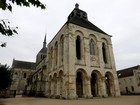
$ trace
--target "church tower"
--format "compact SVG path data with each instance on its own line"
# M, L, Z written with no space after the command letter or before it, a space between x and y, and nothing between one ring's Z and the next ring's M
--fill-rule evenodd
M48 69L47 67L48 75L48 86L47 91L48 97L60 98L71 99L84 98L101 97L120 96L120 92L118 82L114 57L112 46L111 37L112 37L96 26L88 20L88 16L86 12L80 9L78 4L76 4L75 7L68 17L68 18L66 22L53 39L48 45Z
M37 64L43 59L47 56L47 52L46 41L46 35L45 35L42 49L39 51L36 57L36 62Z

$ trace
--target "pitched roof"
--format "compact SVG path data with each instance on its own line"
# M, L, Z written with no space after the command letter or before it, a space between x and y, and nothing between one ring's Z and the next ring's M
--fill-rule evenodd
M96 26L89 21L88 20L87 13L85 11L78 9L80 8L75 7L73 11L72 11L68 17L67 23L70 23L81 26L85 28L91 29L91 30L102 33L108 35L107 33L106 33Z
M119 78L128 77L129 76L133 76L133 70L137 70L140 69L140 65L136 65L138 66L135 66L128 68L117 71L118 77Z
M43 45L42 49L40 50L38 54L41 53L47 53L46 40L46 36L45 34Z
M47 49L48 48L44 47L38 52L41 53L47 53Z
M36 68L36 63L32 62L23 61L13 60L12 68L16 68L29 69L35 70Z

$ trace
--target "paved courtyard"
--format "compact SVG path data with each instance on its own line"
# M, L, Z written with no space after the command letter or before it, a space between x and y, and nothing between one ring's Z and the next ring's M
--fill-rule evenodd
M6 99L0 99L0 105L140 105L140 96L120 96L122 97L110 98L100 98L86 99L70 100L65 100L55 99L39 98L23 97L10 98Z

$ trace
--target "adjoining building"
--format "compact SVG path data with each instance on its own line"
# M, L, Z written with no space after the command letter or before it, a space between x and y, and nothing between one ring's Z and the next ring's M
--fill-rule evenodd
M45 96L46 84L47 86L46 82L47 83L46 79L47 77L47 71L46 73L47 69L47 54L46 39L46 34L45 36L42 49L40 50L36 56L36 72L33 73L29 78L26 89L25 94L31 96Z
M23 93L25 89L26 84L27 86L27 80L29 76L30 76L35 72L36 68L36 63L32 62L23 61L15 60L14 58L11 71L13 76L12 79L13 80L10 88L10 91L15 91L15 96L16 94L19 95L23 94Z
M113 50L112 47L111 36L109 35L93 24L89 20L86 12L80 9L78 4L76 4L75 7L68 17L66 22L61 28L46 48L46 39L44 39L43 47L41 51L37 54L36 59L36 72L32 75L30 77L27 84L26 91L25 91L27 95L33 95L37 96L38 94L43 95L49 98L56 98L71 99L84 98L101 97L120 96L120 93L114 58Z
M132 66L134 67L127 68L117 71L119 82L120 90L121 94L140 94L140 65L136 65L138 66Z

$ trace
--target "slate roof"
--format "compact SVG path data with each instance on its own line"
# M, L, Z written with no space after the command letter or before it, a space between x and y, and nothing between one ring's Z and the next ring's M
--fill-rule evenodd
M36 68L36 63L32 62L23 61L13 60L12 68L16 68L29 69L35 70Z
M133 70L137 70L140 69L140 65L136 65L138 66L135 66L128 68L117 71L118 77L119 78L128 77L129 76L133 76L134 74L133 75Z
M47 53L47 49L48 48L44 47L38 52L41 53Z
M46 40L46 36L45 34L43 45L42 49L40 50L38 54L41 53L47 53Z
M106 33L96 26L89 21L88 21L87 17L87 13L85 11L78 9L80 8L75 8L70 14L68 17L67 23L70 23L81 26L85 28L91 29L91 30L95 31L108 35L107 33ZM85 16L80 16L80 15L84 15ZM78 16L77 14L78 12Z

